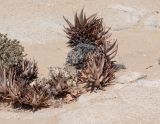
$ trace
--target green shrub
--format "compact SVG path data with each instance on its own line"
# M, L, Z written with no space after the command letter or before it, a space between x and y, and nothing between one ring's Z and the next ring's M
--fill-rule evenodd
M23 60L23 57L27 55L24 54L24 48L20 43L19 41L15 40L9 39L5 33L5 35L0 33L0 66L7 68L10 66L16 65L19 62L17 61Z

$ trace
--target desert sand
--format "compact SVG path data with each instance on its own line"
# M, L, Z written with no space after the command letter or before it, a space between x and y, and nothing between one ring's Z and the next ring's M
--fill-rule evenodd
M40 110L34 113L26 111L27 112L8 111L4 109L0 109L0 123L11 124L18 124L22 123L27 124L79 124L83 123L90 124L148 124L158 124L160 120L159 116L160 112L160 103L159 105L160 97L160 67L159 63L160 57L160 0L80 0L4 0L0 0L0 33L7 33L9 37L17 39L25 46L25 50L28 56L26 57L37 60L39 67L39 76L48 76L48 68L51 66L58 66L62 67L64 65L68 51L71 49L67 47L66 41L68 41L63 30L63 25L67 25L63 19L64 16L72 21L76 11L80 12L83 7L87 15L91 15L95 13L100 17L103 17L105 26L107 27L111 27L112 37L118 39L119 48L118 53L115 59L117 63L124 64L127 69L121 70L117 73L117 83L113 86L107 88L107 91L99 91L99 93L89 94L80 97L78 101L69 105L66 105L62 108L57 109L49 108Z

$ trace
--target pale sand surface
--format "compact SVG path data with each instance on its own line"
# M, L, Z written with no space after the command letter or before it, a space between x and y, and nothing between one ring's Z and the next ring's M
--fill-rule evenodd
M116 59L118 63L124 64L127 68L126 70L122 70L116 75L120 76L132 72L140 72L147 75L147 80L155 80L153 81L147 81L150 85L144 83L138 82L131 84L118 84L113 87L108 87L107 91L99 94L86 95L82 96L78 102L66 105L62 108L58 109L49 108L40 110L34 113L28 112L9 111L1 106L0 115L0 124L52 124L50 123L59 124L79 124L83 123L90 124L148 124L158 124L160 120L159 116L160 112L160 103L159 105L160 97L160 87L159 83L160 75L160 65L157 64L160 57L160 1L158 0L80 0L12 0L0 0L0 32L8 34L10 38L15 38L21 41L24 46L29 58L34 59L38 62L40 74L40 76L47 76L49 66L58 66L62 67L64 65L66 56L69 49L66 44L67 40L63 31L63 25L66 25L62 17L63 15L73 20L73 15L77 10L79 11L84 7L88 15L92 14L97 12L99 16L104 18L104 22L108 27L112 27L113 38L118 38L119 50ZM147 70L146 68L150 66L153 66Z
M127 29L122 31L118 31L118 32L113 31L113 38L117 38L118 39L119 49L117 56L115 59L118 63L123 64L127 67L127 69L123 71L134 71L143 72L147 74L148 74L148 78L154 79L160 77L160 67L158 63L158 61L160 58L160 33L159 31L155 31L145 30L139 28L136 28L132 29ZM38 61L38 63L40 67L40 71L41 75L47 75L48 73L48 67L53 66L64 66L67 54L70 48L68 48L66 43L67 39L65 38L60 39L62 40L50 42L46 44L41 44L25 45L26 52L28 53L29 58L33 58ZM150 66L152 66L151 68L147 69L146 68Z

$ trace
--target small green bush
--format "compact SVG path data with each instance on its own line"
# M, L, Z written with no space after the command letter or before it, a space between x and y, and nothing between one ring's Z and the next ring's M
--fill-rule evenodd
M24 54L24 48L20 43L20 42L15 39L16 40L12 40L7 37L7 34L4 34L6 35L0 33L0 66L5 68L9 68L7 67L15 65L21 60L23 60L23 57L27 55Z

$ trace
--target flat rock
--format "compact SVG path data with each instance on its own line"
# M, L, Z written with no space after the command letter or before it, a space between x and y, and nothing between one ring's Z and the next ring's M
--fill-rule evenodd
M130 73L123 75L119 77L118 76L117 82L120 83L128 83L135 82L136 81L147 77L147 75L142 73L136 72L130 72Z
M112 89L112 91L107 91L102 93L98 95L94 98L91 96L91 100L86 102L90 103L85 105L84 107L83 104L80 104L79 101L75 104L79 105L75 109L61 113L59 123L57 124L62 124L66 123L73 124L84 124L82 123L89 124L128 124L128 123L132 124L139 123L144 124L148 124L152 123L155 124L159 122L160 120L159 116L160 112L160 103L158 102L160 99L159 94L160 96L160 89L146 89L145 87L141 87L131 84L119 90L116 90Z
M144 77L147 75L135 72L126 75L120 77L127 77L124 81L135 81L135 83L130 83L126 85L124 84L117 84L125 87L118 89L114 87L110 87L105 91L99 91L96 93L87 93L81 96L80 97L77 102L73 103L69 105L63 106L63 108L54 109L54 108L43 109L38 111L34 113L24 112L26 113L18 113L6 111L0 111L0 119L7 124L9 124L11 118L12 122L20 124L20 123L29 124L27 123L33 124L37 123L48 124L52 123L57 124L129 124L157 124L160 120L159 116L160 112L160 102L159 104L160 98L160 80L151 81L146 79L137 80Z
M134 7L122 5L120 4L118 4L110 7L111 9L115 9L115 10L129 13L133 15L138 15L142 17L143 16L147 14L147 12L144 8L142 9L138 9Z
M144 22L144 24L145 28L150 29L160 29L160 14L155 14L148 16Z
M145 9L138 10L138 9L133 7L121 5L114 5L110 7L109 6L109 11L104 18L105 22L107 25L112 27L112 30L122 30L128 28L129 28L136 25L140 20L147 12L146 13Z
M141 79L143 80L138 80L136 83L136 85L147 87L154 88L160 88L160 80L151 80Z

